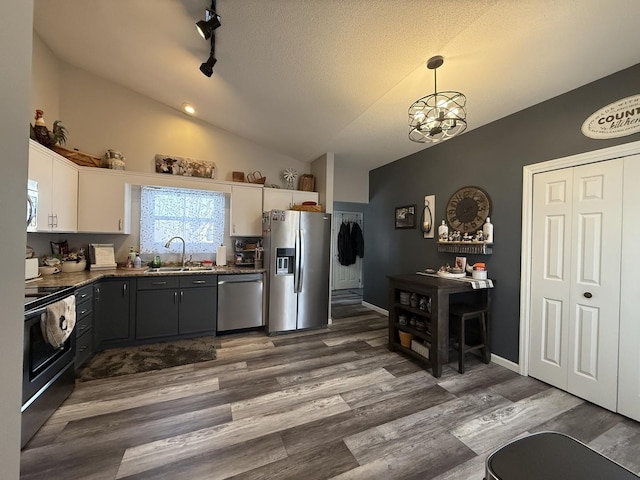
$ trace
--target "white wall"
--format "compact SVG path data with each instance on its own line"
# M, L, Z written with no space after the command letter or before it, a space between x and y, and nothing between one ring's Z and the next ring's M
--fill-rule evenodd
M342 166L339 161L335 163L334 188L334 200L342 202L369 203L369 173L367 170Z
M59 119L60 108L59 103L60 77L60 66L59 62L51 50L44 44L42 39L33 31L33 50L31 84L31 108L28 114L28 119L31 124L34 124L35 110L38 109L43 110L46 124L50 129L54 121Z
M3 71L0 77L0 88L4 93L0 97L0 110L2 114L2 127L0 131L0 139L2 162L2 174L0 178L0 203L3 207L1 215L3 230L0 236L0 250L2 254L2 274L0 278L0 326L2 333L0 337L1 366L0 371L0 404L2 408L0 419L0 463L2 480L14 480L19 478L20 454L20 412L22 392L21 372L22 368L23 332L24 257L26 233L25 212L28 157L28 123L26 113L29 108L29 90L31 71L33 0L22 0L17 2L3 2L0 20L0 57L3 61Z
M216 162L216 180L232 180L232 171L252 172L258 170L267 178L266 183L284 186L279 174L286 168L293 168L300 173L309 173L309 164L271 150L223 130L204 123L177 110L166 106L133 91L74 67L56 58L42 41L34 42L34 73L39 74L32 90L32 110L45 106L45 122L50 128L54 120L60 119L69 131L67 146L100 157L110 148L121 151L126 156L126 169L141 172L154 172L154 156L158 153ZM58 111L56 115L56 84L58 88Z
M334 177L334 154L329 152L314 160L311 165L311 172L315 177L315 187L319 194L319 203L325 206L325 210L328 214L333 212L334 192L333 183Z

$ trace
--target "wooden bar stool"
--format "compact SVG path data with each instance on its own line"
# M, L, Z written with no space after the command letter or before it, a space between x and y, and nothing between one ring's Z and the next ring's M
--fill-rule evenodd
M464 358L466 353L476 351L481 351L481 358L484 363L489 363L490 359L490 351L488 331L489 327L488 323L489 311L489 307L484 305L456 304L452 304L449 308L450 323L451 327L450 331L457 332L457 349L459 361L458 372L463 374L465 370L464 363ZM466 344L467 338L466 339L467 322L476 320L480 337L480 343L470 346Z

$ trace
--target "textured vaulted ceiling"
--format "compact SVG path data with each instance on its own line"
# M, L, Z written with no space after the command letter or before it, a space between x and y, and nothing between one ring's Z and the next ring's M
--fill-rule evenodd
M407 140L407 108L414 100L433 91L433 73L425 68L425 61L436 53L445 56L445 65L438 70L438 89L461 91L467 95L469 130L640 62L640 0L217 0L217 9L223 24L216 31L216 64L212 78L203 76L198 66L208 58L209 44L196 33L194 23L202 18L210 0L35 0L34 21L36 32L60 59L178 109L183 102L195 103L200 119L297 159L310 162L325 152L335 152L337 163L371 169L427 147Z

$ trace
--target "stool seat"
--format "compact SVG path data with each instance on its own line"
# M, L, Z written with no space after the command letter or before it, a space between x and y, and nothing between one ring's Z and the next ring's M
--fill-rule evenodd
M631 480L640 478L630 471L571 437L557 432L539 432L516 440L499 448L488 456L485 467L486 480Z
M459 362L458 369L459 373L463 374L465 370L464 363L464 358L466 353L477 351L481 352L482 361L485 363L490 363L490 352L488 330L488 323L489 309L487 305L462 303L460 304L451 304L449 308L450 322L457 332L457 337L458 345L457 349ZM477 320L480 337L480 343L475 345L470 346L466 344L467 339L466 337L467 323L472 320Z

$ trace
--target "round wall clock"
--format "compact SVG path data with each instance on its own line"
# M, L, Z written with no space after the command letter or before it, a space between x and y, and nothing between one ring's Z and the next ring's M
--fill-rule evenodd
M491 204L488 194L481 188L474 186L467 186L461 188L454 192L447 203L446 210L446 217L449 224L453 229L464 233L474 233L481 228L490 214Z

